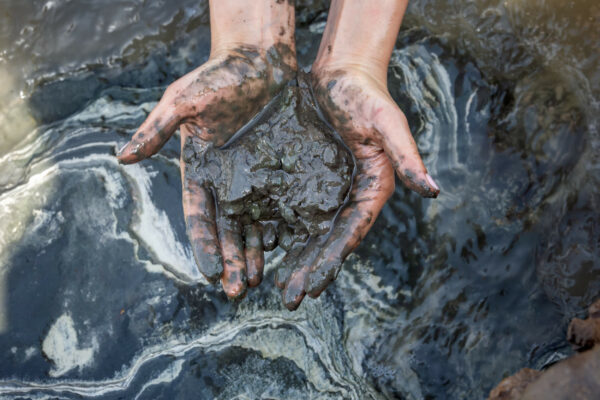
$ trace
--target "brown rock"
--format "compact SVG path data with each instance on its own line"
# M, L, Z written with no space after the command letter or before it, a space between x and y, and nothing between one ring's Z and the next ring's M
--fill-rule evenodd
M571 322L568 328L567 338L569 342L576 346L578 350L583 350L591 348L596 344L600 343L600 300L598 300L589 307L589 315L587 319L583 320L575 317Z
M567 336L568 341L576 346L578 350L587 350L566 359L554 365L545 371L540 371L524 368L514 375L502 380L498 386L491 391L488 400L600 400L600 299L589 307L589 315L587 319L574 318L569 325Z
M523 395L520 400L600 400L600 346L596 346L592 349L575 355L554 365L546 371L534 382L527 387Z
M517 373L502 380L498 386L491 391L488 400L515 400L520 398L529 384L539 378L542 373L543 372L527 368L523 368Z

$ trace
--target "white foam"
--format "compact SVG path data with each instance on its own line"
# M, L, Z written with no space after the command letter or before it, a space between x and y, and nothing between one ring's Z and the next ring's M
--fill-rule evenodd
M155 206L151 196L151 183L152 173L138 164L134 164L123 168L123 172L130 177L130 181L136 184L136 193L137 219L132 225L133 230L138 238L146 244L146 248L150 249L157 260L193 280L202 280L201 276L196 266L189 246L184 246L177 238L166 213ZM181 207L179 203L173 206Z
M178 240L171 223L165 211L158 208L152 200L152 179L157 173L137 164L122 167L121 171L133 188L135 215L129 231L116 232L116 220L112 228L112 233L115 237L126 240L132 243L136 254L138 253L138 240L149 251L153 254L152 260L140 260L148 271L154 273L163 273L171 278L181 279L189 281L207 283L197 269L190 247ZM86 171L90 171L102 177L110 204L113 209L122 208L128 189L120 174L109 167L119 165L113 156L96 154L62 161L52 168L57 171L69 169L80 169L85 166ZM181 207L181 202L172 206ZM2 196L0 196L0 207L2 204Z
M34 347L32 346L24 350L24 361L27 361L37 353L37 349Z
M183 365L185 361L184 359L178 359L156 377L147 382L138 393L134 399L138 399L140 396L148 387L161 384L169 383L175 380L180 374L183 368Z
M79 341L73 320L69 314L62 314L51 327L47 335L42 344L42 349L44 354L53 361L54 366L48 374L52 377L58 377L66 373L75 368L81 369L92 364L94 355L98 349L98 345L97 341L94 337L90 347L82 348L79 347Z

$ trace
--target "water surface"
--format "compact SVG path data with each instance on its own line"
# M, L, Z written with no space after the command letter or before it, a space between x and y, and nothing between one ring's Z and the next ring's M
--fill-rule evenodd
M208 285L196 270L185 232L181 204L178 137L171 140L157 156L133 166L119 166L113 153L130 138L170 82L206 60L210 49L206 2L184 0L159 2L107 1L3 1L0 10L0 258L0 398L277 399L393 399L482 399L499 380L523 367L541 368L571 354L564 338L568 320L578 314L600 293L600 140L598 131L600 88L600 7L595 1L412 1L388 70L390 91L407 115L427 167L443 190L438 200L422 199L399 185L364 242L345 264L336 282L318 300L306 299L296 313L286 311L272 282L279 251L270 254L265 282L239 303L230 303L220 289ZM299 1L297 41L299 59L305 67L314 58L326 16L326 1Z

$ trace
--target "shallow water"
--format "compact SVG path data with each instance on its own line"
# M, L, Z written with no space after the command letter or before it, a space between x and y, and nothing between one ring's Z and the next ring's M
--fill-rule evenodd
M287 312L272 281L279 252L270 253L265 282L239 303L230 303L219 288L207 286L194 265L182 218L177 138L171 140L160 154L135 166L118 166L113 152L129 139L168 83L208 58L209 44L206 4L198 1L107 1L5 1L0 4L0 342L0 398L156 398L283 399L330 398L482 399L499 380L525 366L540 368L571 354L564 340L567 322L600 294L600 141L598 129L600 110L600 6L594 1L522 0L412 1L390 65L389 90L407 114L427 167L443 190L438 200L421 199L399 185L364 242L348 260L335 283L317 300L306 299L297 312ZM311 64L325 20L323 2L301 1L297 42L301 63Z

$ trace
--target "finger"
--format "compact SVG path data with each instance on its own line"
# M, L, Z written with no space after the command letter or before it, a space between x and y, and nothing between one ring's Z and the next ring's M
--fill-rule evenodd
M395 103L384 106L375 118L375 127L381 136L383 149L392 162L393 166L404 185L424 197L437 197L440 191L439 187L428 173L419 154L417 146L410 131L407 119L404 114Z
M304 298L306 293L305 288L305 282L310 271L310 267L319 253L326 240L326 236L312 237L299 255L294 255L292 259L295 263L290 267L294 270L288 276L285 282L285 286L282 293L282 300L285 306L291 311L296 310Z
M293 311L297 309L304 298L306 293L305 288L305 283L308 272L309 274L310 266L304 266L292 272L286 283L286 285L282 293L282 299L284 304L288 310Z
M206 278L209 282L214 283L220 278L223 271L222 262L215 221L215 207L213 198L210 192L193 180L186 178L184 169L182 167L183 194L182 192L183 207L186 224L187 233L191 243L195 260L199 270Z
M218 227L218 234L223 262L223 274L221 279L223 288L227 296L233 299L241 297L245 294L247 285L246 272L246 263L244 253L244 248L241 233L241 228L238 221L227 217L219 217L217 221Z
M261 283L263 277L264 261L262 234L261 224L255 223L246 226L244 231L245 239L245 255L247 279L248 286L254 287Z
M278 225L278 230L277 234L278 238L278 244L283 250L288 251L292 248L293 242L294 240L292 232L289 226L285 222Z
M266 223L263 227L263 247L265 251L272 251L277 245L277 229L274 223Z
M318 297L326 286L335 279L345 258L355 249L371 227L384 204L394 191L393 169L385 154L381 153L371 158L357 161L358 173L355 178L349 202L339 215L330 234L313 263L305 283L305 291L312 297Z
M284 289L286 283L289 278L296 267L296 263L295 261L300 254L303 248L302 246L295 246L286 253L279 265L275 273L275 285L280 289Z
M169 95L168 96L166 91L161 100L138 129L132 139L121 149L117 155L119 162L126 164L136 163L157 153L176 130L182 118L176 111Z

